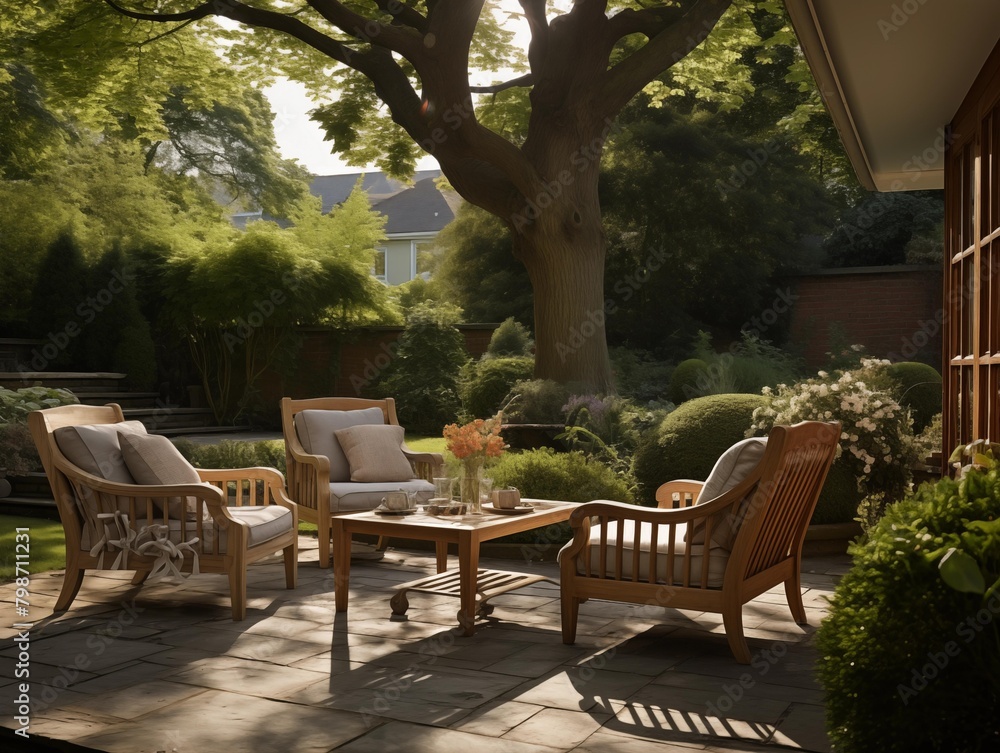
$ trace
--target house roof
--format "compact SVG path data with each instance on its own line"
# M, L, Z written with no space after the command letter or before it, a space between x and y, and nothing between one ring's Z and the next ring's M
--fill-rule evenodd
M860 180L866 188L885 191L943 188L945 131L1000 37L1000 4L995 0L969 0L942 2L927 0L901 0L892 4L861 0L784 0L806 58Z
M385 229L387 235L428 232L437 232L454 219L454 214L444 195L436 186L433 178L428 177L416 182L414 186L378 203L372 207L388 217Z
M368 172L321 176L315 176L312 180L310 186L311 193L322 198L322 210L324 214L328 213L337 205L346 200L359 178L363 176L362 187L366 192L373 207L385 199L407 190L407 184L389 177L380 172ZM413 181L418 182L427 178L439 177L441 170L424 170L414 172Z

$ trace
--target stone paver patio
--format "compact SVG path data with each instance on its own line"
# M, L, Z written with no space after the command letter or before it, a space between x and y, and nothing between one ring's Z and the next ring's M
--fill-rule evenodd
M223 576L196 576L182 587L173 582L131 588L127 576L107 572L88 576L71 611L55 618L50 611L61 584L61 572L38 574L31 578L30 682L32 747L13 749L204 753L213 750L372 753L667 753L673 751L745 751L789 748L828 752L820 689L814 680L812 639L836 579L848 568L847 557L807 558L803 570L804 599L811 627L801 628L792 621L780 589L764 594L743 609L754 662L745 667L731 658L719 615L597 601L582 605L576 646L561 643L558 587L544 582L495 599L496 609L470 639L456 635L457 599L414 593L406 622L389 622L389 600L395 585L433 571L433 554L391 548L383 561L353 563L349 614L335 616L332 573L318 569L315 539L302 538L299 588L287 592L278 559L250 567L248 619L233 623ZM11 751L17 653L14 643L14 583L0 586L0 608L6 609L0 654L0 696L4 700L0 746ZM485 559L480 566L557 575L556 565Z

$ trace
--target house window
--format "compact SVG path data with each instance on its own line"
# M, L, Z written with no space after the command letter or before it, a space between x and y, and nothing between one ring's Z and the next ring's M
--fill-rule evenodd
M425 279L429 279L436 268L438 259L435 253L436 246L434 241L431 240L427 241L415 241L413 245L415 265L414 270L414 276L422 277Z
M1000 63L984 70L951 124L951 140L946 156L945 350L944 355L943 456L946 460L956 446L981 438L1000 439L1000 100L1000 85L996 78ZM992 82L986 87L980 85L992 78Z
M378 246L375 250L375 256L371 274L384 283L386 280L386 270L387 256L386 249Z

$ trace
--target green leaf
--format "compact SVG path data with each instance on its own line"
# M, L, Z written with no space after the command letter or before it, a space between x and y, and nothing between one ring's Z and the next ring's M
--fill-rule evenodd
M985 581L977 562L967 554L955 548L950 548L939 564L939 571L944 581L952 588L960 592L982 594L986 591Z

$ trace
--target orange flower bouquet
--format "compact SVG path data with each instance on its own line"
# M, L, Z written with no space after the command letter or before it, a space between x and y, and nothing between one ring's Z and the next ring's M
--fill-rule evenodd
M462 468L461 493L462 501L468 505L471 513L480 513L479 489L482 470L488 459L500 457L507 447L500 433L502 422L502 411L488 419L477 419L461 426L454 424L446 425L442 433L447 442L446 448L461 462Z

